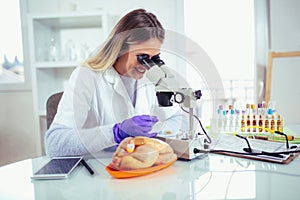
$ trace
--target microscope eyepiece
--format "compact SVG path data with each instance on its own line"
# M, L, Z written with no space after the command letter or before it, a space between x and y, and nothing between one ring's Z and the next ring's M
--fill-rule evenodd
M156 64L150 59L150 58L148 54L139 54L141 55L137 55L137 61L142 65L148 70L154 65Z
M147 54L139 54L141 55L137 55L137 61L145 67L148 71L152 66L156 65L160 67L161 66L165 64L164 61L161 60L159 54L152 56L150 60L150 56Z
M155 55L150 59L157 65L160 66L165 64L163 60L161 60L159 54Z

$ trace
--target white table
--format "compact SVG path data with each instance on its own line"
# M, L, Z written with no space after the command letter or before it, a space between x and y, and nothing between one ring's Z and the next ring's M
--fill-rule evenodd
M111 159L107 153L99 159L89 159L87 161L95 171L95 175L91 176L86 169L81 166L77 167L70 177L65 180L46 180L32 181L30 178L31 174L38 169L50 159L47 157L43 157L21 161L0 168L0 200L11 199L21 200L26 199L79 199L84 200L99 199L108 200L117 199L171 200L196 199L261 199L265 200L270 199L300 199L300 157L298 157L288 165L275 164L213 154L209 154L206 158L189 161L177 161L171 166L163 170L144 176L127 179L116 179L110 176L105 170L106 165Z

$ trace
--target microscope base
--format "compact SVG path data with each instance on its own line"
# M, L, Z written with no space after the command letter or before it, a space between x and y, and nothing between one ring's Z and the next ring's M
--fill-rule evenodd
M194 159L195 158L201 158L205 156L207 155L203 153L194 153L194 149L204 149L203 144L203 139L199 138L191 139L185 139L164 137L158 136L157 138L167 143L173 148L174 152L178 157L179 159L190 160Z

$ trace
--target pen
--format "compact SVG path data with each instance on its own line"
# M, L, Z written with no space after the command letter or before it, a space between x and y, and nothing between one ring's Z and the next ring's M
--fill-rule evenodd
M264 140L268 140L268 136L252 135L254 136L248 136L249 138L256 139Z
M94 172L91 168L85 161L86 160L82 159L81 162L89 172L92 176L94 173Z
M285 137L268 136L264 135L250 135L250 134L246 137L254 139L269 140L273 140L275 141L280 140L285 141ZM288 137L288 141L292 141L296 138L294 136L290 135L286 136Z
M288 141L292 141L296 138L295 137L291 135L287 135L287 137ZM275 137L272 139L277 140L286 140L285 137Z

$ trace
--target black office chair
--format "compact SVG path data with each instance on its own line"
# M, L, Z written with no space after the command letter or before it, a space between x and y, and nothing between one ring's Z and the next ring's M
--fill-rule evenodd
M48 130L50 126L53 121L54 118L57 112L57 108L63 94L63 92L57 92L59 93L52 94L48 99L46 103L46 116L47 128Z

